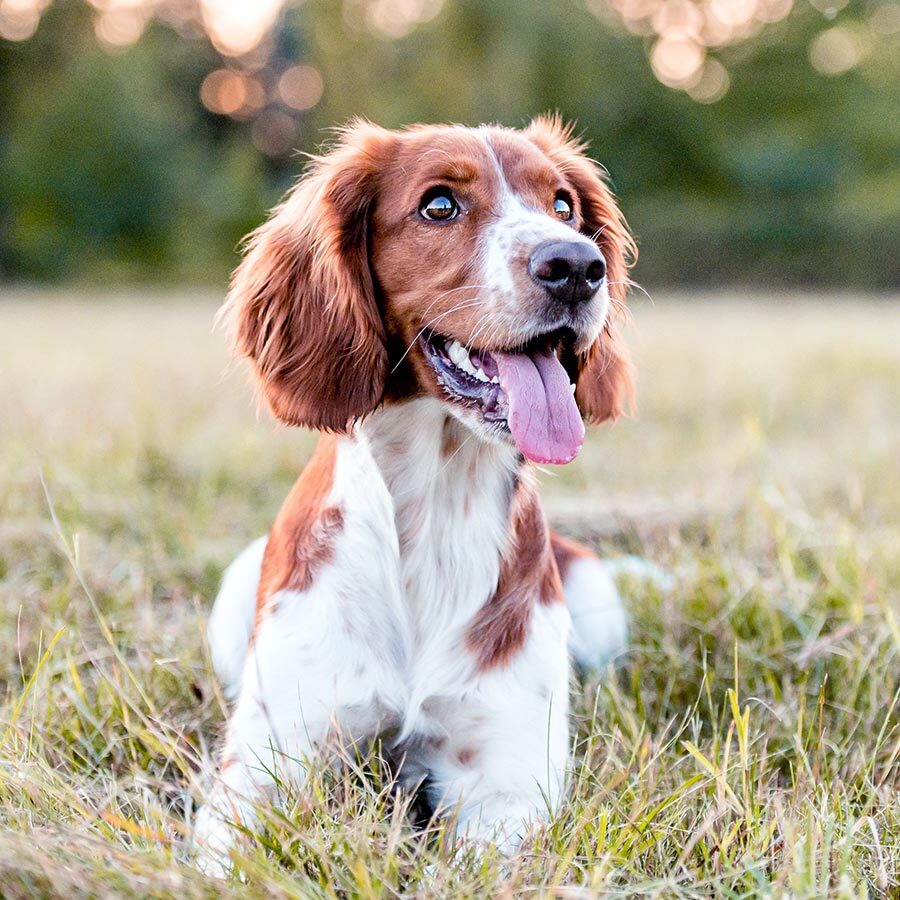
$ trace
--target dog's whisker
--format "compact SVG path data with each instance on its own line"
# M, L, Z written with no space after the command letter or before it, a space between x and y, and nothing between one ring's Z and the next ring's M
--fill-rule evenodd
M452 307L429 320L417 333L391 371L392 375L411 351L420 337L427 331L432 329L433 325L444 318L462 309L477 305L481 302L477 296L460 302ZM446 291L437 297L426 309L426 314L437 301L459 290L472 290L477 291L483 289L484 285L466 285Z

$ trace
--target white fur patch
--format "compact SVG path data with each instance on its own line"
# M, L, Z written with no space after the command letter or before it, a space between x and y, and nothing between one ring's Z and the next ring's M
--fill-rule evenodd
M607 563L594 557L572 559L563 581L563 589L572 618L572 633L570 639L570 648L576 662L584 669L600 669L625 648L627 640L628 619L617 588Z
M528 257L542 243L553 240L574 242L595 246L589 238L549 213L527 206L510 186L485 131L478 130L494 162L500 186L497 218L485 229L481 242L483 297L491 313L493 328L501 327L509 333L519 333L521 342L525 342L538 334L533 323L523 322L520 284L517 280L524 275L514 270L514 263ZM589 346L601 331L607 318L609 303L608 288L605 281L586 311L593 324L593 332L582 339L583 346ZM537 327L543 332L562 326L565 322L554 323L541 322Z
M223 580L207 625L207 637L214 669L228 698L233 699L239 691L241 674L255 615L257 593L267 538L263 536L252 542L231 564L224 573Z

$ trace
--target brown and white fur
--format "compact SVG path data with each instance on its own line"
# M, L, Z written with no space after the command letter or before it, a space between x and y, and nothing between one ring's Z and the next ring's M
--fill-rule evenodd
M634 250L622 217L597 168L556 119L542 118L521 131L497 127L423 126L394 133L363 122L348 127L334 150L318 159L285 200L252 236L224 307L240 353L250 358L272 411L285 422L325 431L268 535L249 546L227 572L208 627L212 659L234 705L213 793L197 818L195 835L207 870L224 871L240 825L253 827L253 805L273 792L272 770L302 783L305 758L383 736L394 758L405 760L398 777L424 781L432 806L456 813L460 839L494 841L507 853L561 801L568 760L569 647L584 665L599 665L622 647L626 620L608 570L589 550L548 532L533 473L503 420L485 417L482 400L456 395L434 365L431 333L489 356L551 340L554 357L565 362L579 413L588 424L615 418L631 396L630 365L615 328L624 306L627 258ZM555 241L602 256L605 278L581 303L559 304L529 270L535 249ZM428 200L438 187L449 199L436 201L439 215L456 203L454 217L431 221Z

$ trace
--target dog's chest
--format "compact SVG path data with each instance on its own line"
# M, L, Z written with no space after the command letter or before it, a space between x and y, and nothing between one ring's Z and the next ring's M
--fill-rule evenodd
M370 438L375 460L391 500L397 551L399 602L395 608L397 632L405 636L406 650L403 676L414 706L427 696L444 694L463 685L472 660L466 648L467 632L477 613L496 591L501 559L509 539L509 504L516 477L516 459L510 450L463 438L448 450L446 416L437 404L425 401L406 405L402 419L395 410L382 413L371 427ZM431 415L436 407L439 417Z
M475 660L469 648L470 631L478 611L493 597L497 586L501 552L495 526L496 511L476 495L470 496L468 507L461 495L434 497L437 502L422 519L404 518L402 507L398 508L399 580L402 597L400 606L407 646L402 682L402 730L417 742L445 733L447 726L445 711L468 690L475 672Z
M482 496L448 490L437 490L426 510L415 512L401 505L397 509L400 579L405 609L419 649L433 652L442 645L451 652L476 613L494 593L498 579L501 550L497 509Z

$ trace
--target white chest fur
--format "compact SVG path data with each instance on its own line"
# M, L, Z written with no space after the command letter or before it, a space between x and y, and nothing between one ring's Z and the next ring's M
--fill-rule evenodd
M516 480L517 459L514 449L484 444L447 416L443 405L431 399L420 399L382 410L365 423L364 438L391 500L398 557L399 615L404 619L399 629L408 642L404 678L409 693L405 699L407 730L427 699L459 691L473 662L464 647L466 631L479 609L490 599L497 587L501 555L508 539L509 500Z

